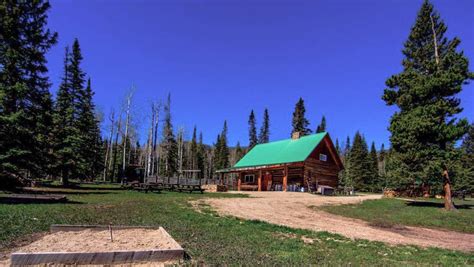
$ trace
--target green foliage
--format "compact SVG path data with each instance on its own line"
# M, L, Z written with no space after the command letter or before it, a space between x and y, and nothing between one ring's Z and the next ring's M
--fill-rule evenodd
M371 178L369 181L369 185L370 191L374 192L378 192L382 191L383 186L380 180L379 174L379 170L378 166L379 164L378 157L374 142L372 142L370 151L368 156L368 160L370 165L370 170L369 168Z
M258 141L258 143L262 144L263 143L267 143L269 142L270 134L270 120L269 116L268 109L265 109L264 111L263 122L260 131Z
M245 154L244 148L243 150L240 144L240 142L237 142L235 149L235 161L238 162Z
M50 133L52 102L49 90L50 84L47 75L47 68L45 55L57 41L57 33L50 31L47 27L47 13L50 8L49 1L9 1L0 1L0 130L0 180L7 179L11 181L31 177L41 177L48 174L51 161L50 148Z
M164 108L165 116L163 131L163 139L161 144L162 150L161 159L164 165L161 169L162 173L167 177L171 177L177 172L177 168L178 148L177 144L173 130L171 114L171 94L168 95L167 103Z
M395 105L400 109L391 118L389 129L391 133L390 139L393 150L390 160L390 169L387 165L387 171L392 180L399 179L398 185L403 186L411 184L439 184L442 180L442 172L452 166L457 157L454 145L467 131L467 121L463 119L457 119L456 115L461 112L460 101L456 96L467 82L474 77L468 68L468 60L463 53L456 50L461 41L457 38L449 40L445 35L447 27L429 1L425 1L420 9L416 21L404 46L403 53L405 57L403 61L403 71L389 78L386 82L387 87L382 98L389 105Z
M317 126L316 133L325 132L326 130L326 120L325 116L322 116L322 118L321 123Z
M201 212L197 212L189 202L205 198L236 197L228 194L185 194L165 192L161 194L147 194L127 191L107 190L100 190L96 187L82 187L78 190L62 190L55 193L66 194L70 200L81 203L9 205L0 203L0 250L12 246L14 241L29 234L48 231L51 224L108 224L112 222L117 225L149 225L163 226L185 249L192 259L188 264L215 265L251 265L296 266L326 264L359 266L412 265L462 266L474 264L474 259L471 254L432 248L421 248L410 246L389 246L379 242L372 242L361 240L352 240L335 234L288 228L257 221L250 221L229 217L221 217L211 210L209 206L200 205ZM313 243L304 242L302 238L313 239Z
M298 101L295 106L295 109L293 113L292 124L292 131L291 133L299 132L301 136L311 134L312 131L308 127L310 123L309 122L306 118L305 116L306 108L305 110L304 100L300 97Z
M258 140L256 126L256 121L254 111L252 110L249 116L248 125L249 123L249 144L248 148L249 150L253 148L254 146L258 144Z
M202 132L200 132L199 137L199 143L197 149L197 168L201 171L199 175L199 178L203 178L204 174L206 160L205 162L205 147L203 143L203 136Z
M474 221L474 204L472 200L463 201L459 200L454 200L457 206L459 207L458 212L454 213L448 212L443 209L443 200L423 199L410 201L395 199L383 199L379 200L373 200L365 201L360 204L351 205L327 206L322 209L331 213L347 217L365 220L371 223L389 226L399 225L403 225L423 227L456 231L470 233L474 233L474 224L471 223Z
M218 135L214 151L214 166L215 170L217 170L224 169L229 167L229 151L227 139L227 134L228 130L227 125L227 121L224 121L224 124L223 129L220 135Z
M71 54L67 46L66 48L64 63L64 73L58 92L55 106L53 135L54 133L54 148L55 162L54 169L56 174L61 176L63 183L67 184L70 177L85 179L92 179L98 176L102 168L103 158L102 143L99 122L96 118L95 113L95 106L93 102L93 92L91 87L90 78L87 82L87 86L85 86L85 74L81 67L83 58L78 40L75 38Z
M455 162L454 171L454 190L464 190L468 193L474 193L474 123L472 123L469 128L468 133L464 136L462 144L459 150L460 155L460 159Z
M370 191L373 180L373 174L371 170L372 166L369 156L368 147L364 137L357 131L354 137L351 149L350 150L349 155L346 159L346 164L347 174L346 180L348 180L348 184L352 186L357 190Z

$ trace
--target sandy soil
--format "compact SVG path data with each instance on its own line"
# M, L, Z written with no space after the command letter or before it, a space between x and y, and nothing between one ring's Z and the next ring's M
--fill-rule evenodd
M470 252L474 252L474 234L470 234L408 226L389 228L380 228L372 226L364 221L331 214L313 207L328 205L334 205L360 203L365 200L382 198L382 195L372 195L348 197L326 197L302 193L286 192L248 192L251 198L216 198L199 200L210 205L220 214L235 216L240 218L265 221L270 223L292 227L340 234L352 239L364 239L383 242L396 245L404 244L425 247L436 247Z
M104 252L130 250L141 250L164 249L176 248L175 243L159 229L118 229L113 231L113 242L110 241L110 231L94 231L90 230L76 231L58 232L46 235L31 244L18 248L15 252Z

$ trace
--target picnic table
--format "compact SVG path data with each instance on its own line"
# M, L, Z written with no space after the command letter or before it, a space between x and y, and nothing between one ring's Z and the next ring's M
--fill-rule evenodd
M177 189L179 193L180 192L186 192L190 193L195 192L200 192L201 194L206 190L199 185L179 185Z

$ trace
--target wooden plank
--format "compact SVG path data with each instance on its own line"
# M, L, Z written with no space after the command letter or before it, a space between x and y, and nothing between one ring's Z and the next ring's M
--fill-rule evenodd
M11 260L11 266L36 265L52 263L57 264L68 264L81 265L94 264L98 265L105 264L118 264L138 262L161 262L178 261L184 259L184 249L168 234L164 228L152 226L114 226L113 229L132 229L137 228L156 229L169 239L172 245L173 249L151 249L139 251L121 251L99 252L49 252L27 253L12 253ZM107 230L109 226L97 225L51 225L50 232L65 231L81 231L86 229L99 230Z
M262 170L259 171L258 180L258 191L262 191Z
M243 173L241 171L239 174L237 188L238 191L241 191L241 186Z

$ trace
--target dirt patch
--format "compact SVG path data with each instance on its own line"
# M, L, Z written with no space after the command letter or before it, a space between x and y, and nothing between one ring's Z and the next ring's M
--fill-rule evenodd
M176 247L174 242L160 230L156 229L119 229L112 231L113 242L110 240L110 231L102 231L92 230L57 232L44 236L38 240L28 245L18 248L17 252L81 252L104 252L117 251L134 250L138 251L143 250L168 249Z
M251 220L260 220L274 224L317 231L325 231L342 235L352 239L364 239L383 242L396 245L416 245L422 247L436 247L470 252L474 251L474 234L470 234L408 226L371 225L367 222L331 214L315 208L320 206L327 205L356 204L368 199L379 199L383 195L373 195L342 197L326 197L302 193L286 192L248 192L249 198L216 198L199 200L204 203L209 204L221 215L228 215Z

